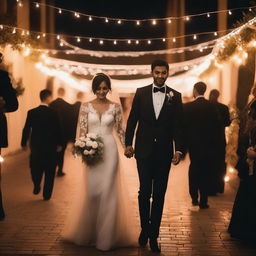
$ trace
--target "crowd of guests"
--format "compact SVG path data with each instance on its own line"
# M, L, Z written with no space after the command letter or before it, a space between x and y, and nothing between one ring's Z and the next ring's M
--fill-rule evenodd
M231 123L228 106L218 102L220 92L215 89L210 92L208 100L204 95L208 86L202 82L197 82L193 88L193 101L183 104L184 124L184 133L187 151L190 157L190 163L188 172L189 180L189 191L193 205L205 209L209 208L208 196L213 196L224 192L224 178L226 173L225 150L226 146L225 129ZM51 91L45 89L40 92L41 105L28 111L26 120L22 135L21 146L26 149L30 139L30 163L31 175L34 186L33 193L38 195L41 190L41 182L44 175L43 197L45 201L51 198L54 184L55 174L59 177L64 176L63 166L65 151L69 142L74 142L79 111L84 93L78 92L76 104L70 104L65 101L65 88L58 88L58 98L53 100ZM256 229L256 221L252 221L256 215L256 209L255 205L256 193L255 186L256 160L256 97L248 105L242 114L238 150L239 160L237 166L241 182L237 194L228 231L232 236L246 239L255 237ZM0 90L0 148L7 147L7 129L5 113L17 110L18 104L16 96L9 79L7 72L0 70L1 85ZM0 220L4 219L5 215L2 203L2 195L0 186ZM253 88L252 93L256 96L256 89Z

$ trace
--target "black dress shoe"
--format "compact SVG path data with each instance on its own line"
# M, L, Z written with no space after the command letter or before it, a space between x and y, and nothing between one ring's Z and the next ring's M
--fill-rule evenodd
M198 206L199 204L198 199L192 199L192 205L194 206Z
M207 204L199 204L199 208L202 209L208 209L210 206Z
M41 189L40 186L36 187L35 185L33 192L33 194L37 195L37 193L38 195Z
M138 241L138 242L141 247L145 247L148 241L148 236L146 232L142 231L141 231Z
M161 251L161 250L158 244L157 239L150 239L149 243L150 245L151 251L156 253L160 253Z
M43 196L44 200L47 200L45 201L50 200L51 196Z

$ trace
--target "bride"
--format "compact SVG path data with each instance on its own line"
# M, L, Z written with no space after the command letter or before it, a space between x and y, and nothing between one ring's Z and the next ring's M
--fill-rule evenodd
M88 133L94 133L100 135L103 140L104 146L103 161L92 166L83 166L84 170L84 179L85 185L82 192L78 196L77 202L72 207L71 212L63 233L64 239L79 245L95 246L99 250L106 251L114 248L121 247L132 246L136 245L137 229L134 220L133 208L127 199L129 199L128 191L124 191L124 187L121 180L122 171L119 167L119 156L116 142L113 136L113 129L115 126L119 139L124 147L124 132L122 128L122 114L120 105L111 101L106 97L111 89L110 77L102 73L98 73L93 79L92 84L92 91L97 97L90 102L86 102L81 105L77 130L77 138Z

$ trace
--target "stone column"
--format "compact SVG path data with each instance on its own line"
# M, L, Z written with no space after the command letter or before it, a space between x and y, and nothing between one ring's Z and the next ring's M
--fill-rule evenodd
M225 30L227 29L227 14L228 16L227 12L222 12L218 13L218 31ZM224 10L228 9L228 0L218 0L218 11ZM226 33L220 33L219 36L221 36L225 34Z
M23 0L22 2L23 6L21 7L17 6L17 27L18 27L29 30L30 28L30 11L29 0Z
M169 17L177 17L184 16L185 14L185 0L174 0L172 1L167 1L167 10L166 15ZM185 35L185 21L182 19L178 19L176 20L172 20L172 23L169 24L167 21L166 37L171 38L181 35ZM174 42L172 40L168 40L167 47L169 50L170 48L183 47L185 44L185 40L186 39L182 38ZM184 60L184 54L180 54L172 55L174 54L170 54L168 55L167 56L167 61L170 63Z

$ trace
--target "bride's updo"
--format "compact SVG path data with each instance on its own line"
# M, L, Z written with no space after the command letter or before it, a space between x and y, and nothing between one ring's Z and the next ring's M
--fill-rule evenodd
M111 82L109 76L103 73L97 73L94 77L92 81L92 90L94 94L95 94L98 89L100 85L103 81L105 82L109 90L111 90Z

